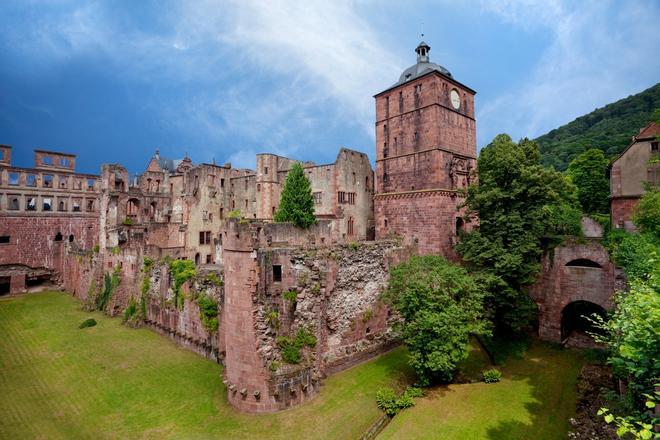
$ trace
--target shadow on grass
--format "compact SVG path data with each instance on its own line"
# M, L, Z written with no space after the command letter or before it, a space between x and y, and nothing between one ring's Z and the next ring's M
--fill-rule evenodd
M487 430L487 438L494 440L531 439L535 440L565 438L569 429L569 418L574 415L576 403L576 380L584 361L583 354L575 350L565 350L556 345L533 340L530 351L524 355L524 359L511 359L503 363L504 377L513 381L524 381L530 386L532 400L523 404L529 421L513 420L504 420ZM503 406L508 402L501 402Z

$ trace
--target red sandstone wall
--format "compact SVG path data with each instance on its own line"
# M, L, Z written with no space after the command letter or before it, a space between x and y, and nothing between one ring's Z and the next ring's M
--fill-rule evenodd
M610 260L607 252L598 242L589 242L585 244L568 244L555 248L554 256L546 255L543 260L542 272L536 285L531 288L530 295L539 306L539 338L555 342L561 342L561 324L562 312L567 305L575 301L587 301L598 305L607 310L613 308L612 299L613 291L623 289L625 284L621 273ZM587 259L599 264L602 268L566 266L570 261L577 259Z
M62 249L68 241L69 234L74 236L73 247L91 250L97 242L98 232L98 217L70 217L49 215L42 217L33 216L27 217L12 217L6 216L0 217L0 235L11 235L11 243L0 245L0 265L9 264L21 264L32 267L44 267L61 271L63 254ZM55 236L59 231L63 236L63 242L54 242Z
M628 231L633 231L636 229L632 221L633 213L635 208L639 201L639 197L631 197L627 198L611 198L611 216L612 226L616 228L623 228Z

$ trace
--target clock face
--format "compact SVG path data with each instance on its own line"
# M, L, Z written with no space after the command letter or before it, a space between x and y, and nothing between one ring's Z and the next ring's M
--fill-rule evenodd
M450 98L452 106L457 110L460 108L460 97L458 93L455 89L452 89L450 93Z

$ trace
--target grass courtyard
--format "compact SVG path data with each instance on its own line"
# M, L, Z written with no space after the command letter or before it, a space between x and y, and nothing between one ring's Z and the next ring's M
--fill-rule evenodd
M227 403L224 386L220 380L221 366L178 347L167 339L147 329L130 329L99 313L82 312L77 301L63 293L50 292L0 299L0 439L114 438L341 439L357 439L381 414L375 403L375 391L384 386L400 387L411 378L404 350L400 349L326 379L319 395L301 407L271 415L247 415L236 412ZM398 414L382 434L382 438L489 439L546 439L565 438L568 420L574 409L574 384L581 362L580 355L536 343L523 359L512 359L501 367L505 377L501 383L489 385L478 383L435 388L413 408ZM476 351L464 368L468 374L478 374L484 358ZM96 327L79 330L78 325L89 316L99 321Z

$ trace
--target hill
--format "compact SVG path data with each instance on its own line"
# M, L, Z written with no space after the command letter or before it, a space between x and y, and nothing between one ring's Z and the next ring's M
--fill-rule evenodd
M540 147L543 165L553 166L558 170L565 170L572 159L586 150L592 148L600 148L609 158L619 154L630 143L631 137L639 132L651 119L651 115L654 109L660 108L660 82L654 86L637 94L630 96L598 109L550 132L537 138Z

